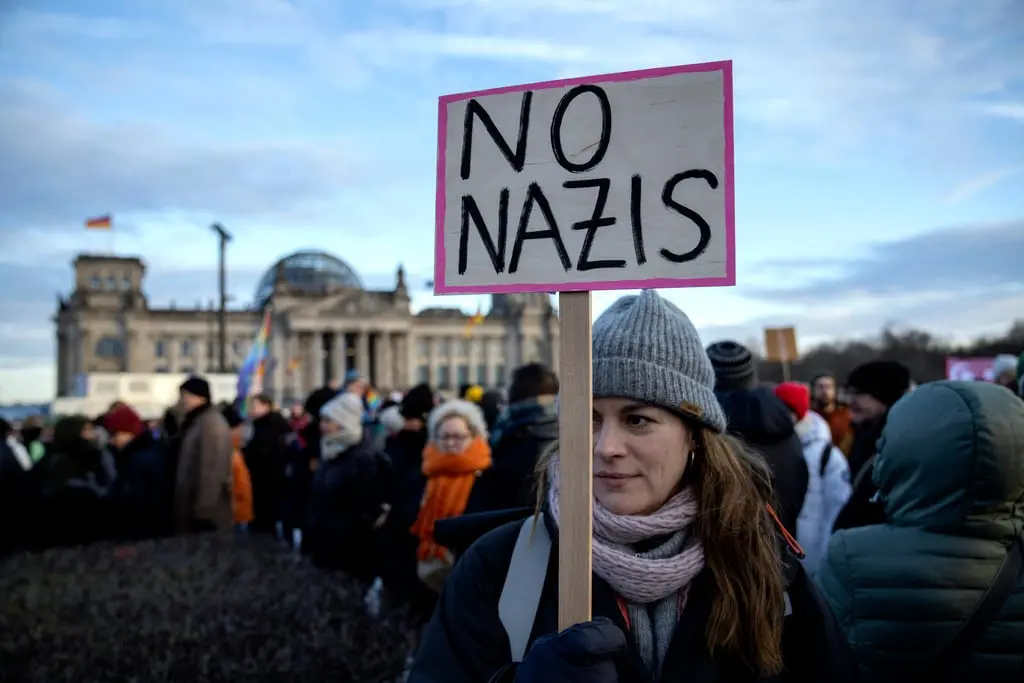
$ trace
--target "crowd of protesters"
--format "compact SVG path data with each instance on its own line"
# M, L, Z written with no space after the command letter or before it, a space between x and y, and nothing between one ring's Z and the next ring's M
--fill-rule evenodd
M517 368L506 391L465 385L450 399L425 383L399 393L379 392L355 372L282 411L267 395L252 396L241 406L214 406L206 380L192 376L180 386L181 399L160 421L145 423L128 404L117 403L98 418L63 417L50 427L3 425L0 513L0 547L6 552L221 531L277 539L324 569L345 573L430 621L408 680L415 683L717 681L896 681L927 672L933 680L1024 681L1024 575L1020 570L1024 503L1024 359L1000 358L996 382L934 382L917 387L905 366L882 358L859 367L841 382L830 376L770 386L759 384L751 351L735 341L720 341L705 348L686 315L652 291L619 299L594 324L594 620L558 633L555 560L533 577L544 584L532 625L521 638L509 631L498 600L515 580L509 567L528 517L558 544L558 377L540 363Z

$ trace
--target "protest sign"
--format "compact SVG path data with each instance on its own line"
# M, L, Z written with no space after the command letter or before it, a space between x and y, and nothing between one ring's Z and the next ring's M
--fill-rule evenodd
M953 380L969 381L980 380L991 382L995 379L993 369L995 358L962 358L950 356L946 358L946 374L948 379Z
M493 293L735 285L731 62L643 71L504 88L440 98L436 230L435 291L439 293Z
M778 363L782 366L783 381L788 382L790 378L790 365L799 358L796 340L796 332L794 327L764 328L765 350L765 360Z
M732 63L727 61L545 82L444 96L439 99L434 289L437 294L559 292L560 344L559 450L561 462L559 552L559 622L562 627L590 619L592 468L591 290L735 285Z

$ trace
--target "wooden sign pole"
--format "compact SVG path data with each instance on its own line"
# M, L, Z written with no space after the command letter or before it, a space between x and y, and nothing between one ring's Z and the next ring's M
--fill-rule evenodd
M593 439L592 419L592 297L589 291L559 293L560 355L559 428L560 479L559 580L559 628L563 629L591 619L592 564Z

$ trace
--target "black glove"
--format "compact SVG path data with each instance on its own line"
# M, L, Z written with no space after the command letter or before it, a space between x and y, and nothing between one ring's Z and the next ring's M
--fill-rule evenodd
M543 637L535 641L515 673L515 683L617 683L618 679L614 658L626 647L626 636L612 621L604 617L599 617L591 621L575 625L559 633Z

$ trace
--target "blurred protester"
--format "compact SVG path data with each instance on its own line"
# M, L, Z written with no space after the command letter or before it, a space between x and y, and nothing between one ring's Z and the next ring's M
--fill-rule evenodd
M245 428L245 420L233 405L228 404L221 407L221 412L230 430L232 446L232 511L235 528L242 533L247 532L254 518L253 486L250 472L243 454L243 447Z
M823 374L815 377L811 383L811 408L825 419L829 427L832 443L838 447L845 455L849 453L853 439L853 431L850 412L848 408L839 402L836 379L831 375Z
M434 408L428 419L428 442L423 454L422 470L427 479L425 494L416 520L411 530L419 539L417 572L421 581L434 591L439 593L454 564L452 553L434 542L434 525L437 520L460 516L465 510L477 478L493 464L484 419L478 406L462 399L454 399Z
M1018 360L1016 368L1016 372L1018 379L1018 388L1017 392L1020 397L1024 399L1024 353L1022 353Z
M343 392L351 393L365 400L367 391L369 387L367 380L359 370L353 369L347 371L340 389Z
M845 457L833 443L828 424L821 415L810 409L811 400L807 386L797 382L785 382L775 387L775 393L791 411L795 426L795 430L801 442L809 476L806 496L797 521L796 536L805 554L802 563L810 576L814 577L825 555L835 519L849 498L851 491L849 470Z
M747 348L735 341L720 341L709 346L706 351L715 374L715 393L726 415L729 433L740 437L764 457L772 471L779 516L787 531L796 532L797 520L807 492L809 473L800 439L796 433L790 410L769 388L758 387L753 355Z
M29 452L19 440L13 426L6 420L0 417L0 521L0 557L24 547L39 532L36 528L38 521L39 503L37 495L32 484L33 463Z
M401 430L386 442L386 451L393 468L393 487L387 500L391 508L384 527L386 557L382 563L382 577L388 589L410 604L417 613L428 616L437 597L418 580L416 553L420 541L410 530L417 518L426 485L426 479L422 470L422 456L427 443L427 419L435 404L435 393L426 383L412 387L402 399L398 410L404 422Z
M180 386L180 402L185 415L181 425L181 439L178 457L175 496L175 527L179 533L231 529L234 523L232 478L233 456L232 434L226 420L211 404L210 386L205 379L193 375Z
M1017 368L1018 358L1012 355L1006 354L1002 354L997 356L994 360L992 370L994 383L1006 387L1014 394L1018 394L1018 383Z
M889 409L910 390L911 379L909 369L897 361L878 360L862 364L850 373L846 385L854 431L854 440L847 458L850 470L852 491L849 500L837 518L833 528L836 530L885 523L884 507L874 499L877 489L873 481L872 471L877 451L876 445L885 427Z
M53 456L42 481L42 538L45 545L78 545L90 543L106 537L112 529L113 512L110 494L117 476L114 458L96 444L96 432L93 423L84 416L70 416L61 419L55 426L51 447Z
M479 402L480 407L484 415L489 433L495 428L501 416L506 408L507 402L504 392L497 389L492 389L484 392Z
M33 464L37 464L42 460L46 453L46 446L43 440L44 428L43 420L38 416L31 416L25 421L20 430L21 442L26 448Z
M154 436L133 408L123 403L104 415L104 426L109 435L108 447L113 455L118 475L113 502L116 506L117 534L128 539L143 539L169 534L173 527L173 481L169 480L165 445Z
M376 450L385 451L388 440L400 432L405 427L405 420L401 414L401 404L388 401L383 404L377 419L380 431L375 438L374 445Z
M864 681L883 683L909 681L974 681L988 683L1018 683L1024 679L1024 582L1020 561L1024 512L1024 404L996 386L983 382L942 381L924 384L890 408L872 474L885 510L885 523L835 533L819 576L822 588L855 655ZM980 608L988 590L992 607Z
M493 465L481 474L472 490L466 512L471 513L531 506L537 461L543 453L558 440L558 420L555 403L559 388L558 377L546 366L539 363L531 363L515 369L509 391L509 406L490 433L490 441Z
M275 408L272 398L264 393L250 398L248 416L251 421L251 434L243 449L246 466L251 477L254 516L249 528L256 532L274 533L281 518L285 481L285 469L288 458L287 441L290 431L289 423Z
M391 484L391 474L387 457L370 449L363 427L364 407L362 399L355 393L345 391L329 401L320 409L321 453L322 463L314 474L310 490L303 536L302 549L320 566L342 570L367 582L376 577L379 569L379 543L377 532L384 524L389 509L387 497Z
M293 424L294 438L289 438L285 468L285 478L281 513L283 534L286 541L296 546L301 546L301 536L313 473L320 462L320 431L319 412L324 405L337 395L337 391L329 387L322 387L313 391L305 400L301 417Z

